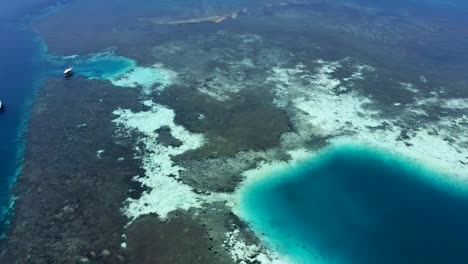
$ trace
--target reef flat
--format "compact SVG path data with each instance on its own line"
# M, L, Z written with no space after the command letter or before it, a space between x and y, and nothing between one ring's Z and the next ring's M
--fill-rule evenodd
M129 193L129 184L133 175L141 169L132 162L129 148L115 142L108 135L114 131L103 120L111 121L112 115L108 108L113 101L131 108L138 107L131 98L131 90L124 95L113 87L100 81L89 82L81 78L76 78L65 81L58 79L49 80L40 91L34 104L25 138L26 145L24 171L14 188L14 192L20 195L15 206L15 212L7 239L4 242L0 258L2 263L46 263L52 259L73 263L91 255L99 259L104 257L106 250L114 253L109 257L109 263L119 263L120 236L125 220L120 213L121 203ZM97 151L101 149L108 150L98 156Z
M334 1L302 1L283 4L273 1L246 2L169 4L165 1L135 7L124 13L125 1L115 1L116 13L123 12L118 22L114 16L96 15L110 4L76 0L33 24L48 46L52 74L65 65L76 64L76 75L69 79L51 78L37 97L28 131L25 170L15 190L19 197L11 231L1 246L0 262L13 263L43 262L136 263L296 263L298 258L275 244L275 239L242 209L249 205L243 198L245 188L257 184L305 159L312 159L326 149L346 144L364 145L376 151L444 173L434 174L396 170L394 174L410 174L425 186L433 185L454 196L466 194L468 172L468 125L465 62L453 56L467 49L461 44L467 35L456 22L436 19L439 15L411 16L405 11L358 5L344 5ZM347 243L324 232L334 227L316 225L322 232L307 248L320 250L321 243L337 245L336 251L325 250L327 257L313 255L327 263L336 258L349 258ZM235 19L227 19L220 23L181 23L177 25L156 24L150 21L185 21L190 18L222 16L240 10ZM336 203L350 202L349 210L362 205L347 193L336 197ZM341 181L339 171L332 171L336 178L327 187L334 191ZM379 178L396 185L401 178L391 176L390 171ZM69 31L55 34L66 17L71 23ZM82 17L93 17L97 20L76 24ZM427 205L429 200L422 197L414 206ZM367 215L376 206L363 203ZM429 206L426 217L438 213ZM421 258L401 254L403 260ZM274 212L265 206L265 213L274 217ZM367 158L382 165L381 158ZM408 193L415 193L417 189L408 187ZM367 193L358 188L360 196Z

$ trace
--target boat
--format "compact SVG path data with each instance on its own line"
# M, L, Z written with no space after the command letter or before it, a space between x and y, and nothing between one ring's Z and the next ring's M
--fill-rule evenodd
M64 70L64 76L67 77L71 76L73 73L73 68L70 66Z
M2 101L0 99L0 111L3 111L4 110L4 106Z

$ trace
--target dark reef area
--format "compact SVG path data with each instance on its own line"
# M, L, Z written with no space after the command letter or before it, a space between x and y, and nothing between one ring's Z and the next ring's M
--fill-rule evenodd
M13 191L19 195L15 205L15 212L7 239L0 243L0 263L187 263L197 258L202 263L233 263L223 245L224 233L230 221L238 221L225 206L219 205L216 212L206 211L196 218L184 212L174 213L163 223L156 215L149 215L135 221L125 229L128 220L121 212L123 202L129 197L138 198L143 188L132 179L136 175L144 175L139 160L134 158L134 143L131 138L113 137L115 129L111 122L115 117L112 113L118 106L136 111L144 110L145 106L139 103L140 93L137 89L124 89L113 87L109 82L82 79L78 77L70 79L52 79L47 81L39 93L32 109L31 118L25 137L26 145L24 171ZM128 248L120 246L125 240L122 234L127 234ZM168 136L162 133L166 138L160 140L174 144Z
M14 188L14 193L19 195L15 205L15 213L8 237L1 245L0 263L75 263L83 258L89 258L101 263L121 263L125 258L125 254L120 247L122 240L121 236L126 220L120 212L121 204L127 197L131 179L140 169L134 161L130 145L116 144L110 136L114 133L113 127L108 125L113 117L112 112L114 104L137 109L140 106L134 102L138 94L131 90L117 90L105 82L89 81L78 78L64 80L49 80L39 92L31 114L31 120L25 135L26 145L24 171ZM100 149L106 149L99 159L95 151ZM119 156L125 159L119 161Z

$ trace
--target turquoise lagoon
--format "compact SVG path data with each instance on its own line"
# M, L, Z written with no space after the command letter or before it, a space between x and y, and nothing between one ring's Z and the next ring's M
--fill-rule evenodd
M123 74L131 70L137 66L135 61L125 57L115 55L113 51L107 51L85 56L72 55L63 57L53 56L49 56L49 61L52 66L52 74L61 74L66 66L73 66L75 73L93 79L109 79Z
M74 55L61 57L57 56L49 56L48 60L50 65L52 75L60 75L67 66L73 66L74 72L77 75L83 76L89 79L109 80L114 86L127 87L141 87L145 89L156 88L164 88L171 84L176 75L176 73L157 64L147 67L139 66L135 60L125 57L117 55L112 51L105 51L83 56Z
M260 237L281 253L300 263L357 263L361 264L430 263L468 263L468 196L453 190L436 179L449 176L423 168L422 166L400 157L379 151L358 146L349 145L330 148L315 157L247 184L241 191L240 213Z

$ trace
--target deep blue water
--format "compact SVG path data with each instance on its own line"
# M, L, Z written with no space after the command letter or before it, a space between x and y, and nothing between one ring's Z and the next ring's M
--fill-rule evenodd
M241 204L243 213L259 234L264 233L267 241L272 241L282 251L306 263L330 263L358 263L363 264L428 263L468 263L468 197L459 192L452 191L450 187L432 179L449 176L427 170L407 160L362 147L352 146L340 146L326 151L320 156L261 180L249 186L244 190Z
M9 188L20 170L21 164L23 144L21 131L23 131L27 121L28 113L33 95L39 85L43 71L43 66L41 62L42 47L35 34L28 30L26 17L43 8L47 1L25 1L20 5L15 2L1 3L0 16L0 58L0 100L4 101L5 109L0 114L0 235L5 231L8 210L10 203Z

